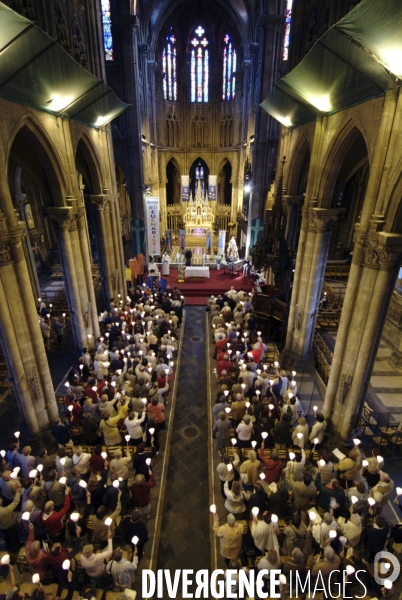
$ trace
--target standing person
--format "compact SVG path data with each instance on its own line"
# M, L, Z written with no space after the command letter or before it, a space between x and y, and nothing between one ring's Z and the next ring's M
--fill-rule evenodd
M57 317L53 317L52 324L52 328L56 335L58 344L62 343L64 328L63 324L59 322Z
M131 589L135 579L135 572L138 566L138 551L136 546L133 553L133 558L131 562L123 557L123 552L121 548L115 548L113 555L113 559L107 563L106 572L112 576L116 591L124 592L126 588Z
M20 492L21 486L19 485L16 489L14 500L7 506L3 507L3 498L0 496L0 529L5 545L7 551L11 553L18 554L20 547L18 532L13 512L20 502Z
M170 259L169 254L165 251L163 255L162 256L162 271L163 275L169 275L170 273Z
M95 590L97 586L101 588L106 584L105 569L104 561L110 557L113 551L112 538L113 534L110 529L107 536L108 538L108 545L105 551L95 554L93 547L91 544L84 546L80 560L82 566L85 570L91 581L92 591L92 596L96 597Z
M192 253L191 249L187 248L185 252L185 265L187 266L191 266L192 254Z
M222 456L224 449L230 445L230 438L231 440L230 431L231 425L229 420L227 418L225 412L221 411L218 419L215 423L213 430L213 434L215 438L215 448Z
M240 555L243 535L243 525L240 523L236 523L235 517L231 513L227 515L227 523L219 527L219 517L215 512L214 521L214 530L217 537L220 538L220 552L225 561L228 566L231 559L236 559Z
M131 491L134 504L137 510L139 510L144 517L147 522L150 518L150 490L156 485L156 481L150 467L148 467L149 475L150 479L147 483L143 474L136 475L133 483L131 487Z
M113 445L121 445L121 435L119 429L117 425L120 420L120 416L111 417L109 411L103 411L103 417L100 423L99 427L103 433L106 446Z
M50 350L51 335L51 331L50 327L46 324L45 319L42 317L40 320L40 327L45 346L46 350Z
M141 513L139 510L134 510L131 515L124 517L122 527L123 537L125 545L130 544L133 548L132 538L136 535L139 539L137 544L138 556L139 561L143 555L145 543L149 540L147 527L143 521Z

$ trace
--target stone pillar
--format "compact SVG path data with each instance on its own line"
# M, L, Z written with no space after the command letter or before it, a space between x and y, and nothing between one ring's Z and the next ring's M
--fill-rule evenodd
M303 218L298 248L294 282L289 317L285 351L296 354L301 357L305 358L311 348L313 335L324 278L325 270L333 225L341 209L328 209L316 208L316 202L314 199L303 213Z
M87 228L85 216L85 206L80 205L77 210L77 214L78 234L84 271L87 288L88 297L90 305L91 323L90 333L93 333L95 339L100 335L98 315L97 310L95 293L93 283L91 264L87 234ZM89 314L86 318L89 319Z
M1 338L4 354L12 381L17 404L26 422L30 437L34 438L47 428L58 415L58 411L43 341L39 326L39 320L22 244L25 233L22 223L8 232L6 217L0 212L0 304L2 308L2 317L0 321Z
M79 349L87 345L87 336L83 316L83 309L80 291L80 286L83 285L81 278L77 278L77 268L76 264L77 258L74 253L72 236L69 228L76 228L76 209L69 207L48 207L46 210L57 232L58 236L60 256L62 261L64 278L66 286L67 295L70 311L72 316L71 320L75 342Z
M326 395L323 410L326 417L331 419L336 430L343 439L347 439L359 416L369 382L389 304L395 284L402 256L402 236L383 232L375 232L375 222L367 239L358 238L354 249L358 247L352 280L348 283ZM360 276L355 272L360 261Z
M122 239L120 223L120 218L118 210L118 205L115 199L114 195L110 194L109 190L105 189L103 191L108 201L105 210L105 217L109 213L111 226L111 235L109 235L110 248L113 253L115 269L115 291L125 297L126 295L124 262L122 250Z
M298 221L298 217L300 213L300 208L303 204L304 196L290 196L284 195L282 201L284 207L286 211L286 223L285 238L287 239L288 243L292 250L296 251L296 247L298 228L297 229Z
M111 261L111 256L108 241L110 233L110 227L105 214L107 203L105 195L91 195L90 199L95 209L97 236L99 244L100 273L102 284L105 306L108 310L109 306L110 298L114 296L114 282L113 264Z

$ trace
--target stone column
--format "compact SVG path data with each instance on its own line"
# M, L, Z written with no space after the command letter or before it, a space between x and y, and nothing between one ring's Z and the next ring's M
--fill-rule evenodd
M333 360L323 410L326 417L332 420L334 427L343 439L347 439L359 416L369 382L389 304L395 284L402 256L402 235L373 231L366 240L361 238L357 240L359 258L363 253L364 259L361 265L361 276L352 280L352 289L347 288Z
M113 251L115 270L115 290L124 297L126 296L124 262L122 250L122 239L118 206L114 196L109 190L104 189L103 191L107 198L108 202L105 214L109 211L111 226L111 236L109 236L111 250Z
M110 298L114 296L113 273L113 266L109 249L108 240L110 233L109 223L107 223L105 213L107 202L105 195L91 195L90 200L95 208L96 218L97 237L99 244L99 250L100 272L104 297L105 306L108 310L109 306Z
M294 281L289 318L285 351L293 353L304 358L308 355L311 345L324 277L329 247L333 225L341 209L326 209L316 208L316 201L312 200L308 209L304 210L298 249Z
M95 293L93 283L91 264L87 234L87 228L85 216L85 206L80 205L77 210L77 214L78 234L85 277L87 288L88 297L90 305L91 321L91 328L90 333L93 333L95 339L100 335L98 315L97 310Z
M58 235L60 255L63 267L63 271L70 311L72 316L73 333L77 347L80 348L87 345L87 338L83 315L83 309L80 291L80 285L83 285L82 281L77 279L77 271L76 262L77 258L74 253L71 233L69 230L76 227L76 209L69 207L48 207L46 210L56 230Z
M304 196L290 196L284 195L282 201L284 207L286 211L286 225L285 236L291 248L296 251L297 230L298 218L299 212L304 200Z
M39 318L36 312L36 306L22 245L24 234L23 223L8 232L6 217L0 212L0 304L2 308L2 317L0 321L0 329L4 354L12 381L18 407L25 420L31 437L33 438L49 427L54 418L58 415L58 411L43 341L39 326Z

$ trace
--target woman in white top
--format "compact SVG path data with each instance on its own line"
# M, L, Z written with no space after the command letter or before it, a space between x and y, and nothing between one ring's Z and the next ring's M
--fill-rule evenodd
M237 481L233 482L232 486L232 490L229 490L228 480L224 485L224 492L226 497L225 508L232 514L239 519L242 519L245 515L246 507L245 502L248 498L248 494L241 489L241 484Z
M142 442L143 438L143 431L141 425L145 419L146 413L144 410L140 418L139 413L131 412L128 417L124 420L124 424L130 437L130 444L134 446L138 446Z
M360 542L362 530L362 522L361 518L359 514L352 514L349 521L345 522L343 526L341 527L342 533L348 540L347 547L356 547Z
M243 419L236 429L236 433L238 434L238 448L247 448L251 447L251 439L253 431L253 425L251 419L249 415L245 415Z
M229 455L225 453L222 458L222 461L218 465L216 469L220 480L221 486L221 492L224 499L226 500L226 496L224 493L224 485L227 480L230 486L232 481L234 480L234 470L231 464ZM228 469L228 465L230 465L230 470Z
M297 446L301 448L304 446L309 437L309 429L305 417L299 417L298 424L294 430L292 434L292 439L293 445ZM298 437L299 432L304 436L300 440Z
M323 415L320 413L316 413L316 420L313 425L310 434L309 439L312 444L314 443L314 439L317 438L318 440L318 444L322 443L326 426L326 422Z

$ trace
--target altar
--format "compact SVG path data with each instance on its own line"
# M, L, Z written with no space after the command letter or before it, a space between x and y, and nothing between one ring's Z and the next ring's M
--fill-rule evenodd
M207 247L207 237L211 238L213 233L214 216L207 199L207 193L205 192L206 197L204 201L201 191L201 187L199 184L197 188L195 200L189 201L189 205L186 210L184 216L184 221L186 232L186 245L193 247L199 246L205 250Z
M185 271L185 278L194 277L204 277L209 278L210 276L209 267L205 266L197 266L199 267L191 266L186 266Z

